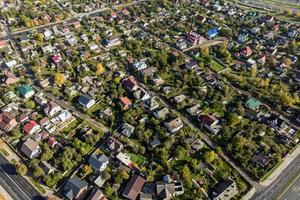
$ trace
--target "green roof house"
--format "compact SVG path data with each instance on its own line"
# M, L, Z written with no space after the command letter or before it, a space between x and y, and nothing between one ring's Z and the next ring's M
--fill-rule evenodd
M252 110L258 110L259 108L262 104L259 100L252 98L248 100L247 99L246 106L247 107Z
M35 93L33 88L31 87L33 86L27 85L23 85L19 87L19 91L20 95L26 98L27 99L31 98L34 94Z

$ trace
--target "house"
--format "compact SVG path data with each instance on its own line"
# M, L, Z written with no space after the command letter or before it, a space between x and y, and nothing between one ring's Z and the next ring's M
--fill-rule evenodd
M254 98L250 98L252 99L247 100L246 104L245 104L247 108L251 109L252 110L257 110L259 109L261 105L263 105L260 101Z
M135 61L137 62L133 63L132 67L137 71L143 70L147 68L148 67L147 64L143 61Z
M120 141L113 137L110 137L108 138L106 143L110 151L116 152L120 152L123 148L123 144Z
M241 55L246 58L252 55L252 49L248 46L244 48L243 48L241 52Z
M79 179L80 178L74 177L67 180L67 181L63 187L61 191L61 192L67 199L72 200L80 200L84 199L84 195L85 196L88 189L88 183Z
M4 48L7 44L7 41L5 40L0 40L0 49Z
M107 156L103 154L94 155L96 154L93 155L89 157L88 162L95 171L99 172L103 172L106 168L109 162L109 160Z
M48 145L53 148L58 144L58 143L54 137L50 137L48 140Z
M201 43L205 40L204 37L203 37L197 33L193 31L192 31L187 35L186 40L186 41L190 43L190 45L192 45L193 46Z
M33 87L29 85L23 85L19 87L19 93L21 96L26 98L27 99L31 98L35 93Z
M215 116L211 115L200 115L202 116L198 116L200 117L198 118L202 125L211 132L211 133L216 134L219 132L220 128L217 124L219 123L219 121Z
M187 42L183 40L179 40L178 42L177 40L176 46L179 50L183 50L187 48L188 47Z
M146 182L146 179L138 175L134 174L130 179L122 193L122 196L130 200L136 200L141 191L143 187Z
M130 155L129 154L120 152L120 153L117 154L116 157L118 160L126 166L132 169L133 168L133 164L130 158Z
M52 78L48 77L49 78L45 78L44 80L39 81L39 85L43 88L47 88L49 85L53 83L53 82Z
M52 57L52 61L56 64L59 64L62 60L62 58L60 54L56 54Z
M139 87L136 80L133 76L131 76L125 79L123 79L122 83L125 88L126 89L131 92L132 92L136 91Z
M151 67L141 70L140 71L141 76L143 77L154 76L152 75L158 71L159 70L155 67Z
M247 69L250 70L254 68L257 68L257 64L256 61L251 58L250 58L246 61L247 67Z
M29 139L23 143L21 147L21 152L25 154L28 158L32 159L38 157L40 154L41 153L41 149L37 142L33 141L35 140Z
M105 196L102 190L101 190L97 188L95 188L87 198L86 200L108 200Z
M197 104L191 107L186 109L186 110L189 114L193 116L196 115L200 114L201 110L201 108L200 104Z
M145 101L144 102L143 104L146 109L150 111L154 111L156 109L160 106L159 101L157 97L153 97Z
M118 37L114 36L109 36L111 37L105 38L104 44L105 42L106 47L111 47L117 45L121 43Z
M132 101L127 97L122 97L118 100L120 100L120 104L123 110L128 110L132 105Z
M105 185L106 180L104 178L103 180L102 174L98 175L93 181L93 183L99 187L103 187L104 183Z
M65 122L71 119L72 119L72 115L70 111L66 110L63 110L57 117L58 120L62 122Z
M270 161L270 160L269 156L266 156L262 154L256 154L251 158L251 162L257 167L259 167L259 166L264 168L265 167L267 166Z
M282 116L280 115L275 114L271 114L267 120L268 123L272 126L279 129L283 129L286 125L285 126L285 122Z
M51 166L48 162L44 161L43 160L41 164L42 166L41 167L43 170L45 174L45 175L49 175L53 173L55 170L55 168Z
M61 111L61 107L53 101L50 102L45 105L43 110L46 115L50 117L52 117L59 113Z
M13 117L9 112L5 112L5 111L0 114L0 129L3 131L8 132L10 131L18 125L17 121L16 121L15 117Z
M208 30L207 33L206 33L209 38L212 38L218 35L219 32L217 28L212 28Z
M95 105L96 102L95 101L92 97L86 94L79 97L81 98L78 99L78 103L86 109L90 109L91 107Z
M128 137L130 137L133 132L134 132L135 128L131 125L127 123L125 123L121 126L120 131L120 133L125 136Z
M40 125L43 126L47 126L50 122L50 121L47 117L43 117L45 118L42 118L39 122Z
M185 69L186 68L190 70L196 70L194 69L198 68L198 66L197 62L193 61L189 61L191 62L187 62L185 65Z
M179 117L175 119L168 122L164 122L164 124L168 131L173 134L174 133L178 132L181 128L183 128L184 125L181 119Z
M40 130L40 126L36 121L30 120L30 121L26 123L23 127L23 130L26 135L30 135Z
M160 110L155 111L153 114L157 119L165 119L167 114L171 113L170 112L168 108L166 107Z
M23 123L29 120L29 118L27 114L23 113L22 113L16 117L18 123Z
M8 86L12 84L14 84L18 82L18 79L15 75L15 74L9 71L5 71L4 74L4 76L2 80L3 82L4 83Z
M184 99L185 101L187 97L183 94L182 94L180 95L179 95L175 97L173 98L175 99L173 99L176 104L178 104L184 101Z
M148 91L147 93L144 89L140 89L138 90L133 93L134 97L138 100L145 101L149 100L151 97L148 93Z
M231 180L232 179L229 179L225 180L215 186L209 196L210 196L210 199L215 200L229 200L233 198L234 196L238 194L238 189L236 184L235 181Z
M156 182L156 194L159 200L160 199L169 200L173 197L178 196L184 193L183 183L180 181L174 181L168 176L166 176L165 175L163 183L162 181Z
M10 69L16 66L17 65L17 61L15 60L10 60L12 61L5 62L5 67L9 68Z
M262 65L265 65L267 58L266 54L263 54L259 56L257 60L257 64L258 63Z

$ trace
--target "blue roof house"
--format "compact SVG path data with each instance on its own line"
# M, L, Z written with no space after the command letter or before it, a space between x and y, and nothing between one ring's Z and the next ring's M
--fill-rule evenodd
M217 28L212 28L207 31L207 36L210 38L212 38L218 35L219 32Z

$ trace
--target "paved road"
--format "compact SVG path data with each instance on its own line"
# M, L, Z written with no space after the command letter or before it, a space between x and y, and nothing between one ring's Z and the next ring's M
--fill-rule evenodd
M9 194L14 200L44 200L44 199L36 189L24 178L16 173L15 169L13 165L9 163L4 156L0 154L0 183L3 187Z
M300 172L299 174L290 187L283 193L281 195L278 199L279 200L299 200L300 198Z
M267 187L264 188L260 190L254 195L252 199L255 200L272 200L277 198L284 190L292 179L300 173L300 167L299 169L300 163L300 155L298 155L293 161L277 178L274 182ZM287 195L292 195L293 192L289 190L289 192L287 192ZM297 181L298 185L298 189L299 187L299 180ZM294 200L292 199L286 199L289 200ZM297 200L300 199L299 197Z

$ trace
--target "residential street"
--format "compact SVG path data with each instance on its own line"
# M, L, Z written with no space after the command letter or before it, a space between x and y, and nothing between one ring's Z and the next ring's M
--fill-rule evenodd
M0 155L0 182L1 184L6 190L14 200L42 200L44 199L36 189L24 178L16 173L14 166L7 161L5 157L1 154Z
M83 113L73 106L68 103L53 96L52 94L48 93L42 89L36 86L33 87L38 91L41 92L47 97L55 102L62 107L71 111L76 115L82 119L86 120L88 122L97 128L101 129L101 130L106 133L110 130L101 123L93 119L88 115Z

